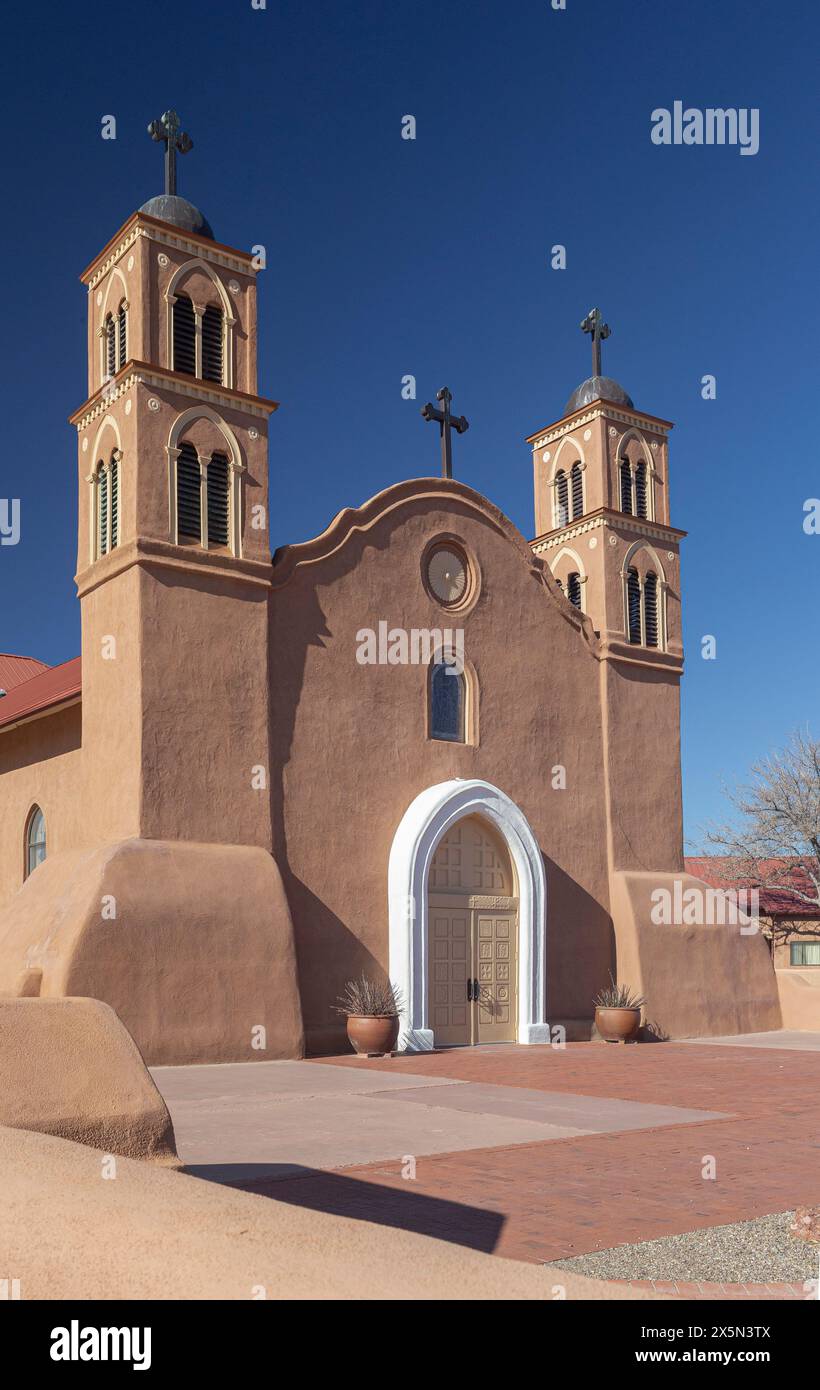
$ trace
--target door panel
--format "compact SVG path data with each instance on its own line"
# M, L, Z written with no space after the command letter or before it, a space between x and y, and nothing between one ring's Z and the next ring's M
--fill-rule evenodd
M477 1042L515 1041L517 1033L517 1001L516 914L475 912L475 948L479 998L475 1011L477 1015Z
M472 1042L473 1006L468 1001L468 981L473 977L471 914L465 909L431 909L429 918L430 928L429 997L430 1001L430 1022L436 1043L447 1044L468 1044Z
M466 1045L479 1043L515 1041L517 1036L517 913L460 908L454 904L445 908L429 907L429 1015L436 1045ZM469 999L473 980L477 985L477 998Z

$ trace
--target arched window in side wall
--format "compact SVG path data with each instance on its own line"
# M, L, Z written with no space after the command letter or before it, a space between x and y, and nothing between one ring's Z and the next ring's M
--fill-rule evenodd
M35 806L30 813L26 828L25 847L25 875L26 879L46 858L46 829L44 816L39 806Z
M648 515L647 504L648 500L647 487L647 464L642 460L637 466L635 473L635 491L636 513L638 517L646 519Z
M105 359L105 370L107 377L112 378L117 372L117 341L116 328L113 316L109 313L106 317L104 325Z
M621 511L628 515L633 515L632 492L632 480L631 465L627 459L622 459L620 466L620 477Z
M580 574L576 572L569 573L567 584L567 596L569 600L576 608L580 610L582 606L581 599L581 579Z
M572 467L570 477L572 512L573 521L582 516L584 511L583 484L583 476L580 462L576 462Z
M465 742L466 686L465 675L452 663L440 661L433 664L430 675L430 733L432 738L444 741Z
M223 316L221 308L209 304L205 309L202 321L202 378L223 384Z
M658 647L659 643L658 612L658 591L657 576L651 571L646 574L644 582L644 621L645 641L646 647Z
M177 295L172 308L173 318L173 370L192 376L196 376L196 324L193 303L187 295Z
M564 470L559 470L555 477L555 503L554 526L559 527L567 526L569 518L569 491L567 475Z
M628 633L630 644L641 644L642 637L641 628L641 588L639 576L637 569L633 567L628 570L627 585Z

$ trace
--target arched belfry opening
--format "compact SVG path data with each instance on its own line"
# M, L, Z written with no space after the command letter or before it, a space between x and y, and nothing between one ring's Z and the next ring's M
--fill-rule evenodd
M390 977L403 994L402 1042L413 1050L428 1050L439 1045L472 1045L489 1042L548 1043L549 1031L545 1019L545 949L546 883L543 858L534 834L520 808L496 786L478 779L455 779L425 789L409 806L396 830L389 859Z

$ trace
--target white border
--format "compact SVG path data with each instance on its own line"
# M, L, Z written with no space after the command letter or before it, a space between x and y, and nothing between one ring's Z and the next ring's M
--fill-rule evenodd
M388 875L389 915L389 976L404 998L401 1045L413 1051L428 1051L435 1046L433 1030L429 1025L427 970L428 883L430 866L439 841L456 821L476 813L488 819L504 837L515 867L519 898L518 987L518 1043L549 1043L549 1028L545 1020L545 955L546 879L542 855L534 835L521 810L498 788L479 779L455 779L426 788L409 806L396 831L390 851Z

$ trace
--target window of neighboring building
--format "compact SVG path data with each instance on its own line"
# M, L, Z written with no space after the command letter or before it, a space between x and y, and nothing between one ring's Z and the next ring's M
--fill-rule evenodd
M46 833L45 820L41 809L35 805L29 817L26 833L26 878L44 861L46 855Z
M440 661L432 666L430 678L430 733L432 738L446 741L465 742L465 719L466 683L464 675L451 663Z
M790 943L790 966L820 966L820 941L797 941Z

